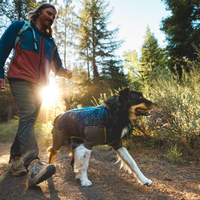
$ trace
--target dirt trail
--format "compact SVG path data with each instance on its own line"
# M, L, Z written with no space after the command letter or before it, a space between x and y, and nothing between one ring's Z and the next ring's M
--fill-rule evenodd
M147 177L153 180L154 184L150 187L143 186L139 183L137 181L132 174L129 174L120 168L120 164L115 164L116 160L115 152L110 150L106 150L106 148L96 149L92 152L88 173L89 178L93 184L91 187L81 187L79 181L74 179L74 174L70 165L69 149L65 147L62 147L59 154L55 157L54 162L56 166L56 174L51 178L46 181L41 183L34 189L28 189L27 176L21 177L14 177L10 174L5 175L4 171L9 159L10 143L0 143L0 200L53 200L80 200L84 199L91 200L141 200L145 199L156 200L164 200L168 199L183 200L190 200L195 199L200 200L200 163L190 162L185 161L178 165L175 165L165 161L163 155L158 152L145 151L139 152L130 152L141 170ZM48 161L47 152L41 152L40 155L41 160Z

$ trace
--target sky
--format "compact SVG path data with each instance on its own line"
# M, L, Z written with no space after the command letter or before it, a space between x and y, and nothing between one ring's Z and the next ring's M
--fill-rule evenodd
M146 31L148 25L152 34L153 32L155 37L158 41L158 45L161 47L166 47L165 34L160 31L160 27L162 19L164 19L170 15L170 11L166 11L166 7L163 1L159 0L105 0L105 2L110 4L108 8L109 12L112 8L114 13L112 13L108 22L111 22L109 26L108 25L108 30L112 30L119 27L119 35L118 39L124 39L125 41L120 49L116 51L116 55L122 56L124 51L132 50L136 50L140 56L141 53L141 47L144 42L144 38ZM75 4L75 10L79 10ZM63 2L63 0L58 0L59 3Z
M113 12L110 18L111 24L109 28L113 29L119 26L119 39L125 39L125 41L121 48L117 52L117 54L121 54L125 51L132 50L136 50L140 55L142 45L144 42L144 38L146 31L148 25L152 34L153 32L155 37L158 41L158 45L161 47L166 47L165 35L160 29L161 21L170 15L170 11L166 11L166 7L163 1L159 0L109 0L110 4L110 9L113 8Z

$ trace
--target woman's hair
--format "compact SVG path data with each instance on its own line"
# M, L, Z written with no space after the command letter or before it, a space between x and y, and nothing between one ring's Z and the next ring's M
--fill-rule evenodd
M35 24L39 16L39 13L42 13L44 9L49 8L53 8L55 11L56 9L52 4L46 3L41 4L35 11L31 11L28 13L29 21L32 23L30 24ZM52 29L50 26L47 30L52 36L53 33Z

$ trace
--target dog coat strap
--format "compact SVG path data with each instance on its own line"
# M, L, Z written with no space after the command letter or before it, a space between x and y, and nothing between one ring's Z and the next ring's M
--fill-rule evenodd
M107 133L105 125L104 128L104 134L105 136L104 143L106 143Z

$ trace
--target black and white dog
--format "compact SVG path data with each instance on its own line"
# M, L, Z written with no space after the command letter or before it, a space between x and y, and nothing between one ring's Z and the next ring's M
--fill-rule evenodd
M92 147L96 145L107 144L113 147L117 154L124 168L137 175L138 179L145 185L150 186L153 182L144 176L133 159L128 152L122 145L122 138L132 133L133 123L137 116L145 116L150 115L149 111L153 109L156 105L156 104L144 98L142 94L138 92L132 91L127 87L119 91L119 94L111 97L107 100L103 106L93 107L88 107L81 109L70 110L59 116L55 119L53 131L53 146L48 148L49 154L49 162L52 163L55 156L62 145L71 144L71 164L73 167L76 174L76 179L80 179L82 186L91 186L92 184L87 175L87 171Z

